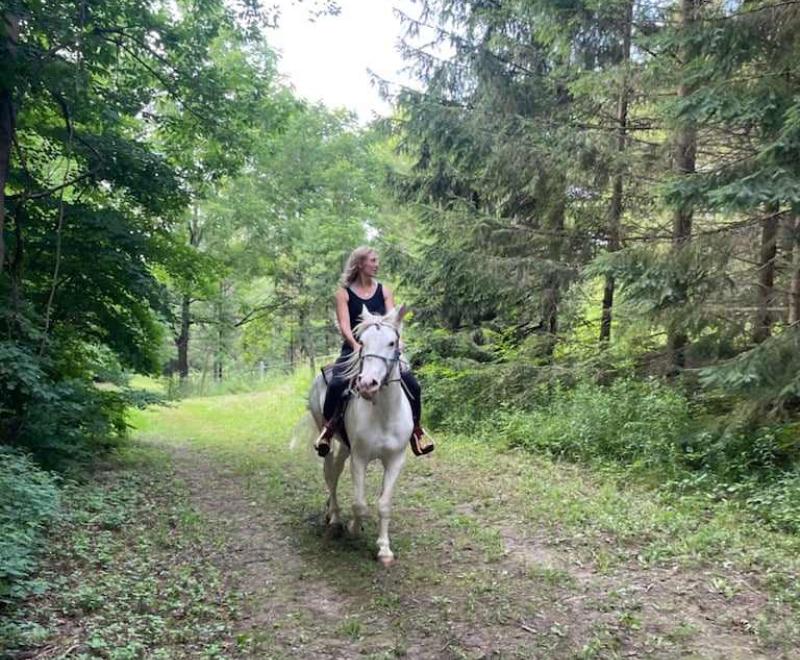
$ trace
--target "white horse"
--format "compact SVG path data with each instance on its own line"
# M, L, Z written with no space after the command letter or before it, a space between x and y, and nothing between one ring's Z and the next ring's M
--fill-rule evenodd
M323 474L330 494L325 513L328 524L332 526L341 524L341 515L337 499L337 484L346 461L349 455L354 492L353 516L348 525L348 532L357 534L368 511L365 494L365 480L367 465L374 460L380 460L384 469L382 488L378 503L379 522L378 559L385 567L394 562L388 533L394 487L405 460L405 450L413 430L412 410L400 382L400 334L405 308L401 306L383 316L371 314L364 306L359 325L354 328L354 333L362 346L361 351L353 354L345 368L347 376L354 378L355 395L348 403L344 417L345 428L350 444L349 450L344 442L334 442L330 452L325 457ZM320 431L324 422L322 414L326 388L325 380L319 374L311 387L309 408Z

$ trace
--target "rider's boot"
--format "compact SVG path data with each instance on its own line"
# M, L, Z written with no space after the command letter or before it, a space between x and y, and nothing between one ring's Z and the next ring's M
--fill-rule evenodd
M434 444L431 437L427 433L423 427L417 422L415 422L414 429L411 436L410 441L412 452L417 456L428 454L434 450ZM427 437L427 442L423 441Z
M314 444L314 447L320 457L324 457L330 452L330 442L336 430L337 421L337 417L333 417L332 419L325 422L321 432Z

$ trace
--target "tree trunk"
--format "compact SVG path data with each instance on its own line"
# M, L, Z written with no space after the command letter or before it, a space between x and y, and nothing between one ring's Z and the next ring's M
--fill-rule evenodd
M674 171L680 177L692 176L696 170L697 129L691 121L681 120L675 129L674 140ZM672 243L674 253L681 250L691 241L693 217L693 206L691 202L682 202L673 210L673 220ZM675 373L681 371L685 366L685 349L689 339L683 330L671 327L667 344L671 359L671 371ZM678 21L685 37L698 18L697 13L702 0L681 0ZM691 59L695 49L685 42L679 49L679 65L687 65ZM684 279L676 282L678 297L685 305L688 294L688 285ZM683 80L678 86L677 95L680 99L692 94L693 88Z
M555 206L548 215L548 228L553 232L553 238L550 244L549 257L552 264L552 271L545 276L542 311L544 327L549 336L545 352L548 357L552 358L557 340L561 285L561 273L559 272L562 254L562 248L566 202L562 182L559 178L555 190L560 197Z
M794 218L793 233L791 279L789 301L789 312L788 321L791 326L800 323L800 216Z
M190 331L190 296L187 294L183 294L181 304L181 320L180 333L176 339L176 343L178 354L178 367L179 377L181 381L185 381L188 377L189 373L189 367L188 354Z
M185 292L181 298L180 332L175 339L178 355L178 369L180 380L185 381L189 374L189 362L188 357L189 351L191 320L191 296L189 292ZM201 243L202 235L202 230L199 219L199 209L196 202L193 206L193 212L188 224L189 236L189 243L191 247L197 249Z
M288 359L289 365L291 370L294 371L295 365L295 336L294 327L290 327L290 334L288 352Z
M223 381L224 330L225 315L224 313L225 285L224 281L220 280L219 285L219 299L217 305L217 343L213 369L215 381L219 382Z
M13 103L12 82L14 77L10 75L5 79L0 81L0 274L4 270L5 262L5 245L4 238L6 209L5 190L10 168L11 156L15 127L15 111ZM2 13L2 35L0 39L0 57L10 64L15 59L16 47L19 35L19 16L7 13ZM4 67L6 74L10 67Z
M618 101L617 116L617 152L618 158L617 171L614 177L609 212L608 235L608 252L617 252L621 247L621 231L620 227L623 210L623 190L624 184L622 168L623 155L626 149L629 90L629 69L631 46L633 7L633 0L626 5L625 24L623 28L623 48L622 52L623 78ZM611 336L612 314L615 286L614 276L607 275L605 280L601 319L600 338L601 346L607 346Z
M15 205L14 214L14 247L13 256L10 260L9 264L11 307L14 319L13 324L18 326L21 319L23 276L23 264L25 252L24 239L24 201L21 201Z
M774 299L775 260L777 252L778 216L777 209L771 209L767 217L762 220L761 242L759 259L756 316L754 322L753 343L761 343L771 335L771 327L773 319L771 309Z
M312 376L316 373L315 349L313 339L313 334L311 330L307 312L303 310L299 315L299 319L300 339L302 348L309 360Z

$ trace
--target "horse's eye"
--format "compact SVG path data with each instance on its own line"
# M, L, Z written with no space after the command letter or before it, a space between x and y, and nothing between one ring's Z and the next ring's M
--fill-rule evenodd
M393 341L389 343L389 347L393 347L395 346L395 342Z

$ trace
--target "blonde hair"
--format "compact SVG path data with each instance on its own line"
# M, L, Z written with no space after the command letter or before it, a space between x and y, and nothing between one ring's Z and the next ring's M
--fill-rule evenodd
M340 279L340 285L347 288L358 276L359 272L359 268L365 259L371 254L377 254L376 250L368 246L360 246L352 251L347 260Z

